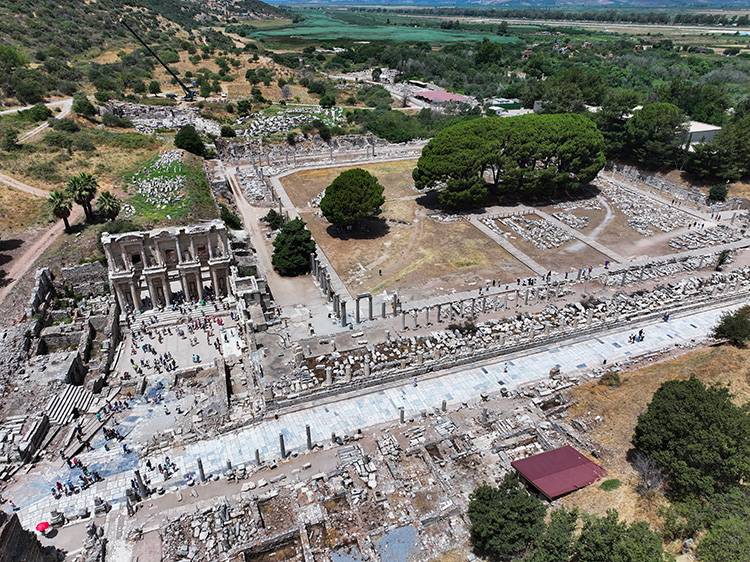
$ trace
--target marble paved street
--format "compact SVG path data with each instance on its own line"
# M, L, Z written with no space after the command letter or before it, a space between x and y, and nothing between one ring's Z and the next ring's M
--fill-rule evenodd
M310 424L313 440L317 442L330 441L332 431L338 435L352 434L361 429L398 419L399 409L403 407L408 418L439 407L444 399L450 406L476 400L484 394L497 392L504 386L511 389L523 384L546 378L555 365L564 373L601 367L604 360L609 364L704 339L722 314L741 306L735 304L713 310L705 310L674 318L667 322L657 321L615 331L581 341L564 343L543 349L524 351L487 365L450 372L417 381L409 380L388 388L309 407L282 414L276 419L267 419L212 440L205 440L166 452L180 470L179 477L183 482L197 470L197 458L201 459L207 474L223 472L229 459L234 467L254 463L257 448L264 462L280 457L279 435L283 433L287 452L306 448L305 426ZM101 457L98 464L107 479L76 495L55 501L47 495L39 499L50 484L40 482L35 495L28 503L18 502L22 509L20 515L25 524L34 524L54 509L70 511L85 506L92 506L94 497L100 496L116 503L122 500L134 468L140 466L145 475L145 458L139 458L134 451L125 457L115 451L103 452L96 445L95 457ZM642 326L645 337L641 342L628 343L628 338ZM136 416L131 414L121 427L129 421L137 425ZM154 465L164 460L160 457L150 458ZM51 483L60 476L48 474Z
M558 366L563 373L600 367L605 358L609 364L705 338L723 312L737 308L737 304L725 308L699 312L665 322L654 322L644 326L645 339L639 343L628 343L628 336L638 330L631 328L573 343L567 343L534 352L522 352L520 356L486 366L462 370L418 382L409 381L395 387L312 407L281 415L278 420L270 419L226 435L220 439L192 444L180 455L174 456L179 466L189 470L195 469L197 459L201 458L207 472L222 471L228 458L235 465L254 462L256 447L264 460L279 457L279 434L284 433L287 452L306 447L305 425L310 425L313 439L317 441L329 441L333 431L338 435L351 434L360 429L397 419L402 406L408 416L440 407L443 400L453 405L477 399L483 394L499 391L502 385L510 388L546 377L552 367Z

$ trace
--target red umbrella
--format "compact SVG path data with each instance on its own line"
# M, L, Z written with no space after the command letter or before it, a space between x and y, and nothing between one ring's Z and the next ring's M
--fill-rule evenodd
M48 530L50 526L49 522L45 521L41 521L43 522L38 523L36 527L36 531L43 533Z

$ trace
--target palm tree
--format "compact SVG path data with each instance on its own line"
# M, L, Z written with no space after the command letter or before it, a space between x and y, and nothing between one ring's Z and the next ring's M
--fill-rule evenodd
M75 202L83 207L87 221L93 220L93 214L91 202L96 195L98 188L96 177L90 174L83 172L70 178L67 183L66 190L68 194Z
M72 204L68 195L64 192L59 190L51 191L48 197L48 203L53 215L58 218L63 220L66 232L70 231L69 217L71 212Z
M113 221L119 213L121 209L121 204L118 198L109 191L104 191L99 196L97 200L97 208L100 214L108 220Z

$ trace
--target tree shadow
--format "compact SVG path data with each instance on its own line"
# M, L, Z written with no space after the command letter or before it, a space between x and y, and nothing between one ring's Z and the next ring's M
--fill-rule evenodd
M0 268L1 268L13 260L13 256L7 253L1 253L3 252L7 252L15 250L21 247L26 242L20 239L0 239ZM0 287L4 287L10 284L13 280L4 269L0 269Z
M18 239L6 239L2 238L4 239L0 239L0 252L9 251L15 250L19 248L25 243L24 240Z
M327 228L327 232L332 238L336 238L342 240L346 240L350 239L359 240L375 239L387 235L390 231L390 227L385 219L381 218L370 218L359 222L358 224L350 229L340 228L330 224Z
M601 194L601 190L596 186L591 183L574 190L569 190L559 193L549 193L537 194L520 192L501 192L497 194L494 205L512 207L520 205L531 207L543 207L566 202L578 202L593 199Z
M439 190L429 190L415 199L415 202L420 206L429 211L438 212L444 212L454 214L464 214L481 213L485 212L486 206L496 204L490 195L487 200L482 204L477 206L464 209L459 209L451 211L447 210L438 202Z

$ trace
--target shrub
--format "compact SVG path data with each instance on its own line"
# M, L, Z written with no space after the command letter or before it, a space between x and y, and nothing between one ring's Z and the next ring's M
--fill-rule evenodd
M283 226L285 222L283 215L272 209L261 219L267 223L269 227L273 230L277 230Z
M91 103L85 95L81 94L76 94L73 101L72 110L76 113L84 117L91 118L97 116L97 110L95 106Z
M710 187L709 191L708 200L716 202L722 202L726 200L728 193L729 189L726 184L717 184Z
M241 218L231 209L221 202L219 205L220 212L220 216L221 220L223 220L227 227L234 230L238 230L242 229L243 225Z
M205 153L205 146L197 130L191 125L186 125L179 129L179 130L175 136L174 143L177 148L181 148L196 155L203 156Z
M132 122L128 119L123 117L118 116L108 112L102 115L102 122L105 126L109 127L118 128L132 128L133 126Z
M744 306L739 309L731 313L727 313L723 314L719 322L715 327L713 331L713 336L717 339L726 340L739 347L743 347L750 338L750 306Z
M71 119L54 119L51 123L52 128L56 131L59 131L69 133L75 133L80 131L80 127L76 122Z

